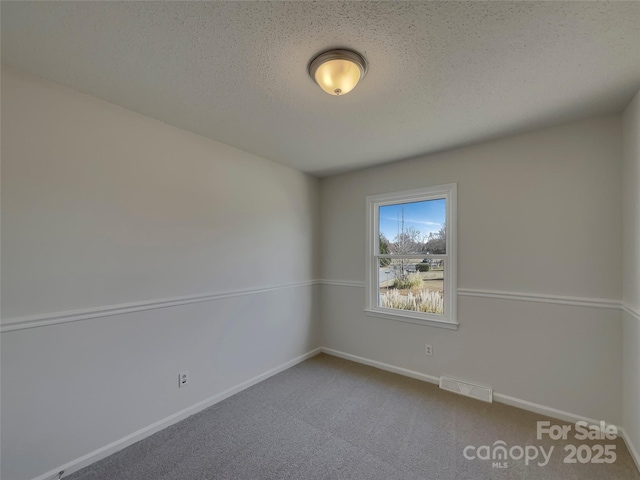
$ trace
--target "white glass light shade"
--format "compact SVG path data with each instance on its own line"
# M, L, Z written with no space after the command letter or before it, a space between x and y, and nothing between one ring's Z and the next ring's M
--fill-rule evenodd
M346 50L333 50L324 53L315 58L311 63L309 67L309 73L319 86L327 93L331 95L344 95L350 92L366 74L367 68L366 62L362 56L354 52Z
M343 95L350 92L357 84L360 79L360 68L355 64L348 60L339 60L331 60L320 65L316 71L315 75L315 79L319 86L326 92L332 95Z

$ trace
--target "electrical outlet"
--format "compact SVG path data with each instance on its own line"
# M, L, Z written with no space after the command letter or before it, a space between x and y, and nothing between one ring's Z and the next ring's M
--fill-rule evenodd
M187 386L189 381L189 374L188 370L183 372L179 373L179 388L181 388Z
M433 352L432 351L432 345L428 344L426 344L425 347L425 355L430 356L431 356Z

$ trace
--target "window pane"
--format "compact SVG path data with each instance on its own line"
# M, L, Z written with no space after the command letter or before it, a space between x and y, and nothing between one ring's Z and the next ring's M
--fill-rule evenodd
M379 307L444 315L444 259L428 259L418 258L416 259L378 259L379 275L379 298L378 303Z
M379 225L380 253L403 254L419 254L423 253L436 254L446 254L446 199L440 199L424 201L389 205L379 207Z

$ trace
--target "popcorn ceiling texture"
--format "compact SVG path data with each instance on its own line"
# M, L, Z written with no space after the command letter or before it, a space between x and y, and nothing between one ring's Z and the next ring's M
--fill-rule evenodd
M2 62L184 129L319 176L401 159L589 116L617 112L624 108L640 85L640 2L629 2L173 2L1 2ZM334 46L359 50L371 64L368 75L352 93L336 99L322 92L307 75L307 63L317 54Z

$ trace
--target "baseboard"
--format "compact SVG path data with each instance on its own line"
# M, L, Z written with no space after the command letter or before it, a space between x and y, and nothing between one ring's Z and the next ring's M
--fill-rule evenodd
M211 406L264 380L320 353L322 348L317 348L252 378L209 398L188 407L182 410L96 450L36 477L32 480L48 480L57 479L59 472L64 471L64 477L112 454L161 430Z
M439 384L439 378L434 376L429 375L377 361L324 347L320 347L322 352L333 356L349 360L377 368L383 370L424 381L435 384Z
M494 392L493 397L495 401L560 420L573 423L580 421L585 421L593 425L599 425L599 420L589 418L524 400L514 397ZM432 383L439 384L439 378L434 376L373 360L324 347L320 349L324 353L374 367L391 372ZM622 428L615 426L620 430Z
M518 408L549 417L567 422L574 423L580 421L584 421L592 425L599 425L600 420L590 418L539 404L507 395L494 392L493 399L500 403ZM620 426L615 426L619 430Z
M266 379L314 356L321 352L334 356L430 383L435 384L440 382L438 377L347 353L326 347L319 347L207 399L197 403L131 434L96 450L36 477L32 480L48 480L57 479L59 471L65 471L64 477L112 454L157 432L254 385ZM502 394L494 393L493 397L495 401L560 420L574 423L578 421L583 421L597 425L600 421ZM625 430L621 427L617 427L639 471L640 471L640 455Z
M621 435L624 440L628 450L631 456L635 463L637 469L640 473L640 454L631 440L629 436L624 428L620 428Z
M507 395L493 392L493 399L497 402L563 421L573 423L580 421L584 421L591 425L599 425L600 420L590 418L531 402ZM434 376L358 356L325 347L321 347L321 352L334 356L402 375L435 384L439 384L439 378ZM640 471L640 455L626 432L622 427L615 425L620 435L623 439L639 471Z

